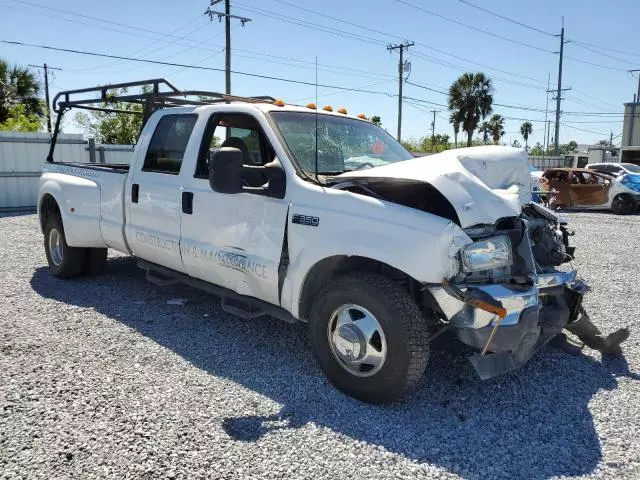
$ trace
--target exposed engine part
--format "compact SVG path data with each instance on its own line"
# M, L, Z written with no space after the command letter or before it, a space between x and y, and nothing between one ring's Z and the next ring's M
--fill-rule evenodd
M565 262L567 255L566 247L563 238L562 232L553 228L550 224L545 221L538 221L536 224L530 223L532 246L532 250L536 263L544 271L538 273L546 273L554 267L560 265ZM542 224L538 223L545 222Z
M569 232L565 226L559 223L557 218L552 213L545 210L538 206L531 204L523 208L523 218L527 220L528 224L529 234L532 245L532 251L536 264L537 273L550 273L554 271L556 267L564 263L573 259L573 255L575 251L575 247L569 246L569 236L573 236L573 232Z

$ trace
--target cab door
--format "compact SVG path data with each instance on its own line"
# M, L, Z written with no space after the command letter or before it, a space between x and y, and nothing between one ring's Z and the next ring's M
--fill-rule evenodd
M269 180L261 167L274 159L275 155L259 119L248 113L214 113L208 121L195 172L191 178L185 177L184 193L192 196L192 213L183 215L181 245L183 259L186 271L189 275L274 304L279 305L278 272L282 254L288 207L288 199L276 198L257 191ZM241 193L225 194L212 191L208 179L208 158L220 146L237 148L242 152L244 165L243 184L249 188Z
M133 254L138 257L181 272L185 271L181 256L180 247L182 204L181 192L182 180L180 173L183 161L190 149L198 150L198 141L191 141L191 135L198 116L192 113L179 114L171 113L156 117L157 124L150 139L142 139L141 150L145 158L138 158L133 171L125 187L125 193L127 197L127 212L126 237Z
M607 204L608 199L608 191L611 183L609 179L595 172L573 171L570 194L572 205L577 206L595 206Z

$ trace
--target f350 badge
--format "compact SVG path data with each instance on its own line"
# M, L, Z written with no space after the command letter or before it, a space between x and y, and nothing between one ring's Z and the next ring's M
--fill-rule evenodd
M315 227L318 227L319 223L319 217L303 215L299 214L293 214L292 219L292 224L297 224Z

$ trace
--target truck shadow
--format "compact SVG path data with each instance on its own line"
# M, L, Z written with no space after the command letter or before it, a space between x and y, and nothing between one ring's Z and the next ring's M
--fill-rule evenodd
M255 442L267 435L277 435L279 430L301 428L311 422L356 440L373 444L417 462L432 464L473 480L526 478L535 479L586 474L594 470L603 456L588 404L597 392L617 388L616 374L630 374L623 364L600 363L585 355L572 356L547 348L517 372L484 382L478 381L465 358L470 352L445 335L433 345L431 359L423 385L406 402L387 406L370 406L345 396L327 383L312 356L304 324L290 325L269 318L247 321L233 318L221 311L217 299L181 285L158 287L145 282L144 275L130 258L109 259L106 273L96 278L64 282L49 276L45 268L36 269L31 281L32 287L40 296L83 307L91 307L102 314L135 329L213 376L228 378L283 405L275 415L231 417L224 419L222 426L231 438L241 442ZM186 297L189 303L182 306L166 305L167 298Z

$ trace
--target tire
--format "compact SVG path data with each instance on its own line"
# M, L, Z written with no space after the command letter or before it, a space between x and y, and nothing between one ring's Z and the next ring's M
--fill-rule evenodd
M621 215L628 215L636 213L638 209L638 206L635 201L630 195L620 194L615 197L613 201L611 207L614 214Z
M83 270L83 274L89 276L93 276L101 274L104 270L106 264L108 252L108 248L86 248L86 256L85 265Z
M368 403L388 403L400 399L421 380L428 361L428 324L417 304L403 288L392 280L384 276L367 272L352 272L329 282L316 298L311 310L309 325L311 343L315 355L325 375L332 384L346 394ZM352 360L354 355L375 358L374 366L345 360L345 344ZM380 330L372 336L362 332L372 329L357 327L359 319L368 322L361 325L370 325L376 322ZM341 327L339 318L347 319Z
M45 252L49 267L49 273L53 276L63 279L68 279L80 276L83 272L86 262L87 253L85 248L70 247L67 243L61 218L56 214L52 214L47 219L44 231L44 242Z

